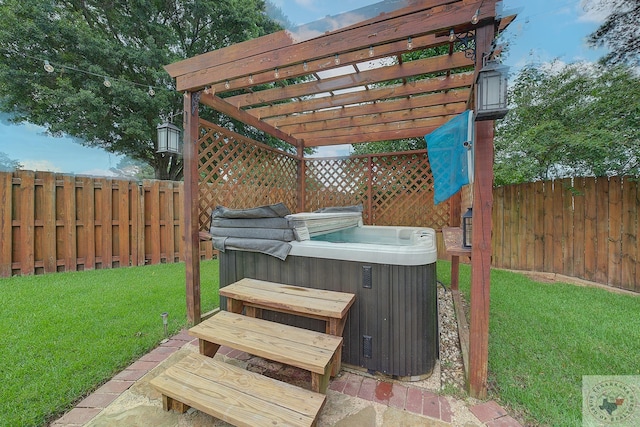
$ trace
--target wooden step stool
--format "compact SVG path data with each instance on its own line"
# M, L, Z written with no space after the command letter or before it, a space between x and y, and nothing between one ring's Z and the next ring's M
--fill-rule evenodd
M317 417L325 402L326 395L317 393L273 379L195 353L187 356L149 382L162 393L164 410L174 409L182 413L192 407L236 426L257 427L272 427L280 425L295 426L313 426L317 422Z
M274 361L297 367L311 372L311 389L316 392L325 393L329 383L331 371L336 355L342 344L342 337L330 335L242 315L225 311L222 311L190 329L189 333L199 339L201 354L212 357L222 345Z
M236 313L244 313L248 316L260 318L262 309L322 320L326 323L325 333L342 337L349 309L355 301L355 295L349 293L302 287L248 278L244 278L236 282L221 288L219 294L227 298L227 310ZM334 377L340 371L342 348L340 347L337 352L332 374Z

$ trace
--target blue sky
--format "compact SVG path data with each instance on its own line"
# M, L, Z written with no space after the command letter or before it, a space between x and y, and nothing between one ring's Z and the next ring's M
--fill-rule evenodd
M604 55L604 51L591 49L585 45L585 37L598 27L601 17L585 13L580 0L503 0L503 8L508 11L514 11L519 15L508 29L502 42L508 44L508 52L503 62L510 67L510 72L515 73L529 62L540 65L556 59L566 63L581 61L595 61ZM0 150L13 160L18 160L26 169L92 175L109 175L109 169L117 165L121 157L99 149L85 147L70 138L54 138L44 135L44 129L30 124L20 125L10 125L0 118ZM289 17L296 24L303 24L330 15L359 8L378 2L370 0L273 0ZM325 156L346 155L350 152L348 146L322 147L320 155Z

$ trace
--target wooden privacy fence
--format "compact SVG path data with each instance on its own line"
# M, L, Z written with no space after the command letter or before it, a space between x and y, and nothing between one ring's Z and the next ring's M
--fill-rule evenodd
M557 273L629 290L640 292L640 248L638 207L640 203L640 192L637 178L574 178L499 187L494 190L493 245L493 265L500 268Z
M69 271L176 262L183 259L182 226L182 183L146 180L141 183L125 180L56 174L48 172L19 171L12 173L0 173L0 278L18 274L38 274L62 271ZM210 245L203 245L202 257L211 258L213 252Z

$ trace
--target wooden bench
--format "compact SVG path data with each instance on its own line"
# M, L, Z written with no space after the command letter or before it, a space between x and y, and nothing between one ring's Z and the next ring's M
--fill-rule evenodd
M149 382L163 395L163 409L168 410L174 409L182 413L192 407L236 426L253 427L257 426L272 427L276 425L307 426L315 425L317 417L325 402L326 396L288 384L197 354L190 354Z
M307 370L311 372L311 387L313 391L325 393L329 383L331 371L336 356L342 344L342 338L335 336L259 319L225 311L222 311L190 329L189 333L199 339L200 353L212 357L216 353L221 345L233 348L254 355Z
M322 320L326 322L325 333L342 337L349 309L355 301L355 294L348 293L295 286L248 278L244 278L220 289L219 294L227 298L227 310L236 313L240 313L244 311L247 316L256 317L261 317L261 310L264 309ZM341 346L338 350L332 374L336 375L340 369L342 351Z

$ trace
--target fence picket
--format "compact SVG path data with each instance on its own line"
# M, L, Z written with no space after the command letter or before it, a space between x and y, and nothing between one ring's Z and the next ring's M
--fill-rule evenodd
M585 197L584 178L574 178L574 190L573 201L574 205L573 214L573 228L574 232L573 237L573 274L577 277L585 277L585 247L586 243L585 236Z
M566 178L561 181L562 185L560 187L562 198L562 222L563 226L562 231L562 242L563 246L562 267L563 267L562 274L569 276L573 276L574 264L574 248L573 243L574 227L573 214L574 216L573 195L573 184L571 178Z
M553 189L552 202L553 210L551 214L553 218L552 223L552 229L550 233L552 237L553 253L553 259L551 264L553 269L550 271L561 272L564 270L563 261L563 235L564 231L563 216L563 184L561 180L553 180Z
M70 175L62 175L63 186L62 197L63 197L61 217L63 224L60 237L62 242L64 257L64 267L66 271L77 271L77 234L76 225L77 221L76 214L76 190L75 177Z
M622 238L621 234L622 220L622 183L619 177L611 177L609 180L609 192L608 203L609 225L608 229L609 233L608 240L608 284L615 287L620 287L621 283L621 278Z
M598 218L597 214L596 203L597 198L595 178L585 178L584 187L585 196L584 200L585 206L585 255L585 279L592 281L596 280L597 261L596 259L597 247L596 243L597 235L597 222Z
M13 175L10 173L0 174L0 277L7 277L11 275L12 269L13 228Z
M118 200L118 238L119 240L118 245L119 267L130 265L130 237L131 233L130 228L130 221L129 217L130 213L130 205L129 207L130 195L129 190L130 182L123 180L118 180L117 182Z
M544 230L545 207L544 200L545 182L539 181L534 183L534 210L533 208L534 215L533 219L534 237L534 271L544 271L545 248L544 239L545 239Z
M34 245L35 223L35 174L31 171L22 171L19 174L21 180L20 185L19 208L20 216L19 215L20 233L19 245L20 263L20 269L22 274L33 274L35 271L35 249Z
M608 252L609 246L608 242L609 236L609 228L608 224L609 218L609 182L606 177L596 178L596 211L597 215L596 226L596 260L595 281L601 283L609 283L608 278L608 260L609 256Z
M535 211L534 197L531 196L535 193L535 188L533 183L524 184L523 190L521 193L521 198L523 202L523 206L521 220L524 224L524 228L521 228L522 239L521 250L523 255L524 261L521 268L530 271L534 269L535 254L534 233L534 220L533 215Z
M36 175L42 183L40 187L40 191L33 195L38 199L34 201L38 207L35 214L37 219L42 220L42 233L39 233L39 239L34 244L35 248L41 248L41 259L43 263L44 273L57 272L57 261L58 257L57 244L57 220L56 197L57 191L55 174L48 172L39 172Z
M86 270L93 270L95 267L96 249L95 230L95 195L94 180L89 177L81 177L80 180L82 187L81 207L82 206L80 218L83 232L81 241L85 244L85 249L84 253L78 255L84 257L84 263L83 268Z
M628 289L633 289L636 282L639 251L638 240L638 206L640 201L637 195L637 182L629 177L624 177L623 182L622 212L621 269L621 287Z

